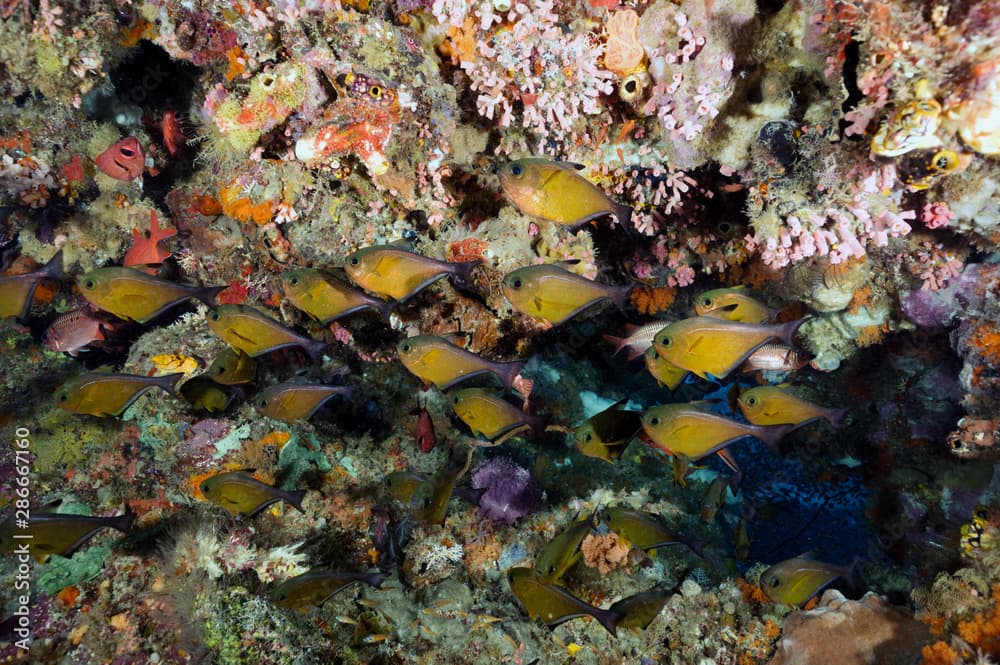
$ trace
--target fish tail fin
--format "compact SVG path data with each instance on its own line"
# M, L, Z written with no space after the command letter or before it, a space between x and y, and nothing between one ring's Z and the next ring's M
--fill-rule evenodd
M312 339L304 349L308 356L314 364L320 364L325 353L330 349L332 345L322 340L318 340Z
M300 489L286 492L283 498L290 505L301 513L305 514L302 504L306 493L306 489Z
M612 356L616 355L626 346L627 338L621 337L616 337L611 335L603 334L602 338L614 347L614 350Z
M630 284L626 285L611 287L610 297L618 309L624 312L629 301L631 292L635 286L634 284Z
M137 514L129 505L124 514L114 517L107 525L123 533L127 533L131 530L134 523L137 518Z
M223 286L201 287L194 294L195 297L209 307L216 307L218 303L217 304L216 298L219 293L229 288L228 284Z
M64 271L63 250L61 249L38 271L47 278L55 280L64 280L69 278Z
M850 563L840 571L841 577L853 588L857 588L856 580L854 574L858 565L862 560L862 556L855 556Z
M480 265L481 260L476 259L471 261L458 262L450 264L452 267L452 273L455 279L460 285L467 286L471 286L473 282L472 278L472 274L476 267Z
M606 610L594 607L592 615L613 637L617 637L617 628L620 621L625 617L620 611L610 609Z
M781 455L780 444L781 439L789 432L795 429L795 425L786 424L782 425L776 425L756 426L752 434L762 441L777 455Z
M528 418L528 423L531 429L532 433L535 437L540 437L546 432L548 424L548 418L543 415L530 415Z
M501 366L500 378L506 390L508 391L512 390L513 383L522 370L528 359L519 360L503 363Z
M613 214L617 222L622 228L628 236L634 237L637 234L631 220L633 209L625 204L615 203L613 210Z
M375 309L381 318L385 323L389 324L391 315L395 310L398 303L391 301L382 301L381 303L375 304Z
M177 389L177 383L186 375L182 372L179 372L156 377L156 385L171 395L177 396L176 387Z
M829 410L825 415L826 418L832 426L839 428L843 423L846 416L850 410L847 406L843 408Z
M371 573L364 573L359 576L363 582L376 589L381 589L382 585L389 577L388 573L380 572L375 572Z
M776 337L786 344L791 347L795 347L794 336L799 327L812 317L806 316L805 317L779 325L776 331Z

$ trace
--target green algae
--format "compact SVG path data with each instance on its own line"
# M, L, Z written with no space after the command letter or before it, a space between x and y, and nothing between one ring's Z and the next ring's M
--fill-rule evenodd
M333 467L324 453L319 442L313 434L308 434L309 440L304 446L299 443L300 435L295 433L282 448L279 454L277 476L282 479L281 488L289 490L294 489L302 475L313 470L323 473L329 472Z
M220 459L230 452L241 448L243 441L250 438L251 424L245 423L238 428L232 431L224 437L215 443L216 452L212 455L216 459Z
M111 545L98 545L78 552L69 558L56 555L51 556L46 563L39 578L37 588L43 594L51 595L70 585L77 585L97 577L103 571L105 559L111 551Z

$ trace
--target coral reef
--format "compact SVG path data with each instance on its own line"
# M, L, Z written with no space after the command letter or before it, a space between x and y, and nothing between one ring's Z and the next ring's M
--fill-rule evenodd
M1000 306L1000 2L661 0L238 0L231 2L0 0L0 518L0 627L0 663L591 663L752 664L858 661L967 665L1000 659ZM430 334L521 373L501 380L461 365L449 373L490 392L529 427L507 431L493 409L477 414L495 440L471 439L451 391L424 386L399 363L399 341ZM772 334L719 376L701 366L723 351L706 338L658 339L655 332L697 313L703 291L749 286L769 319L741 325L799 327L779 346ZM792 611L761 590L764 569L811 549L840 571L855 559L856 583L838 582L811 608ZM781 383L848 416L775 431L749 427L733 404L752 385ZM281 581L320 568L387 575L380 588L352 587L319 606L285 610L270 595ZM640 414L682 402L745 435L699 447L683 429L654 441ZM323 324L298 306L331 295L287 290L292 268L312 268L367 305ZM21 515L28 513L135 517L128 535L100 529L69 545ZM537 320L513 305L514 281L545 263L579 279L523 299L559 316ZM580 185L580 200L536 183L515 197L501 182L525 164L540 164ZM615 454L587 458L572 444L581 424L613 406L631 429L587 429ZM277 384L330 386L342 396L312 410L295 401L264 404ZM636 346L657 377L600 342L627 324L658 328ZM509 568L559 567L559 581L531 578L540 597L516 598L506 581ZM130 286L97 303L87 282L95 269L125 267ZM227 472L249 480L222 498L204 495L205 480ZM18 551L17 539L28 528L53 553L43 564ZM375 245L392 246L367 276L353 262ZM601 516L618 506L637 522L612 530ZM177 289L158 312L141 310L158 289ZM106 380L96 396L74 388L85 374ZM122 377L164 389L123 394ZM435 440L413 442L417 412ZM263 508L251 517L229 509L246 501Z

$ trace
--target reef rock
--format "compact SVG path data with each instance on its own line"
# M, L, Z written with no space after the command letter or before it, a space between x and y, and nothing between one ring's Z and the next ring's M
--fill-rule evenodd
M918 662L922 646L931 639L928 629L908 613L891 605L874 594L868 593L859 601L848 600L836 590L829 590L824 594L818 607L812 610L793 613L785 622L782 639L778 642L776 653L768 665L823 665L834 663L841 665L908 665Z

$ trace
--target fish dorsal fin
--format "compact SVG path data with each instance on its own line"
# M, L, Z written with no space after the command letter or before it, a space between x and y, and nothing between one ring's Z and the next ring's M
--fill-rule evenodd
M438 336L450 344L463 349L468 345L468 337L460 331L452 331L454 332L443 333Z

